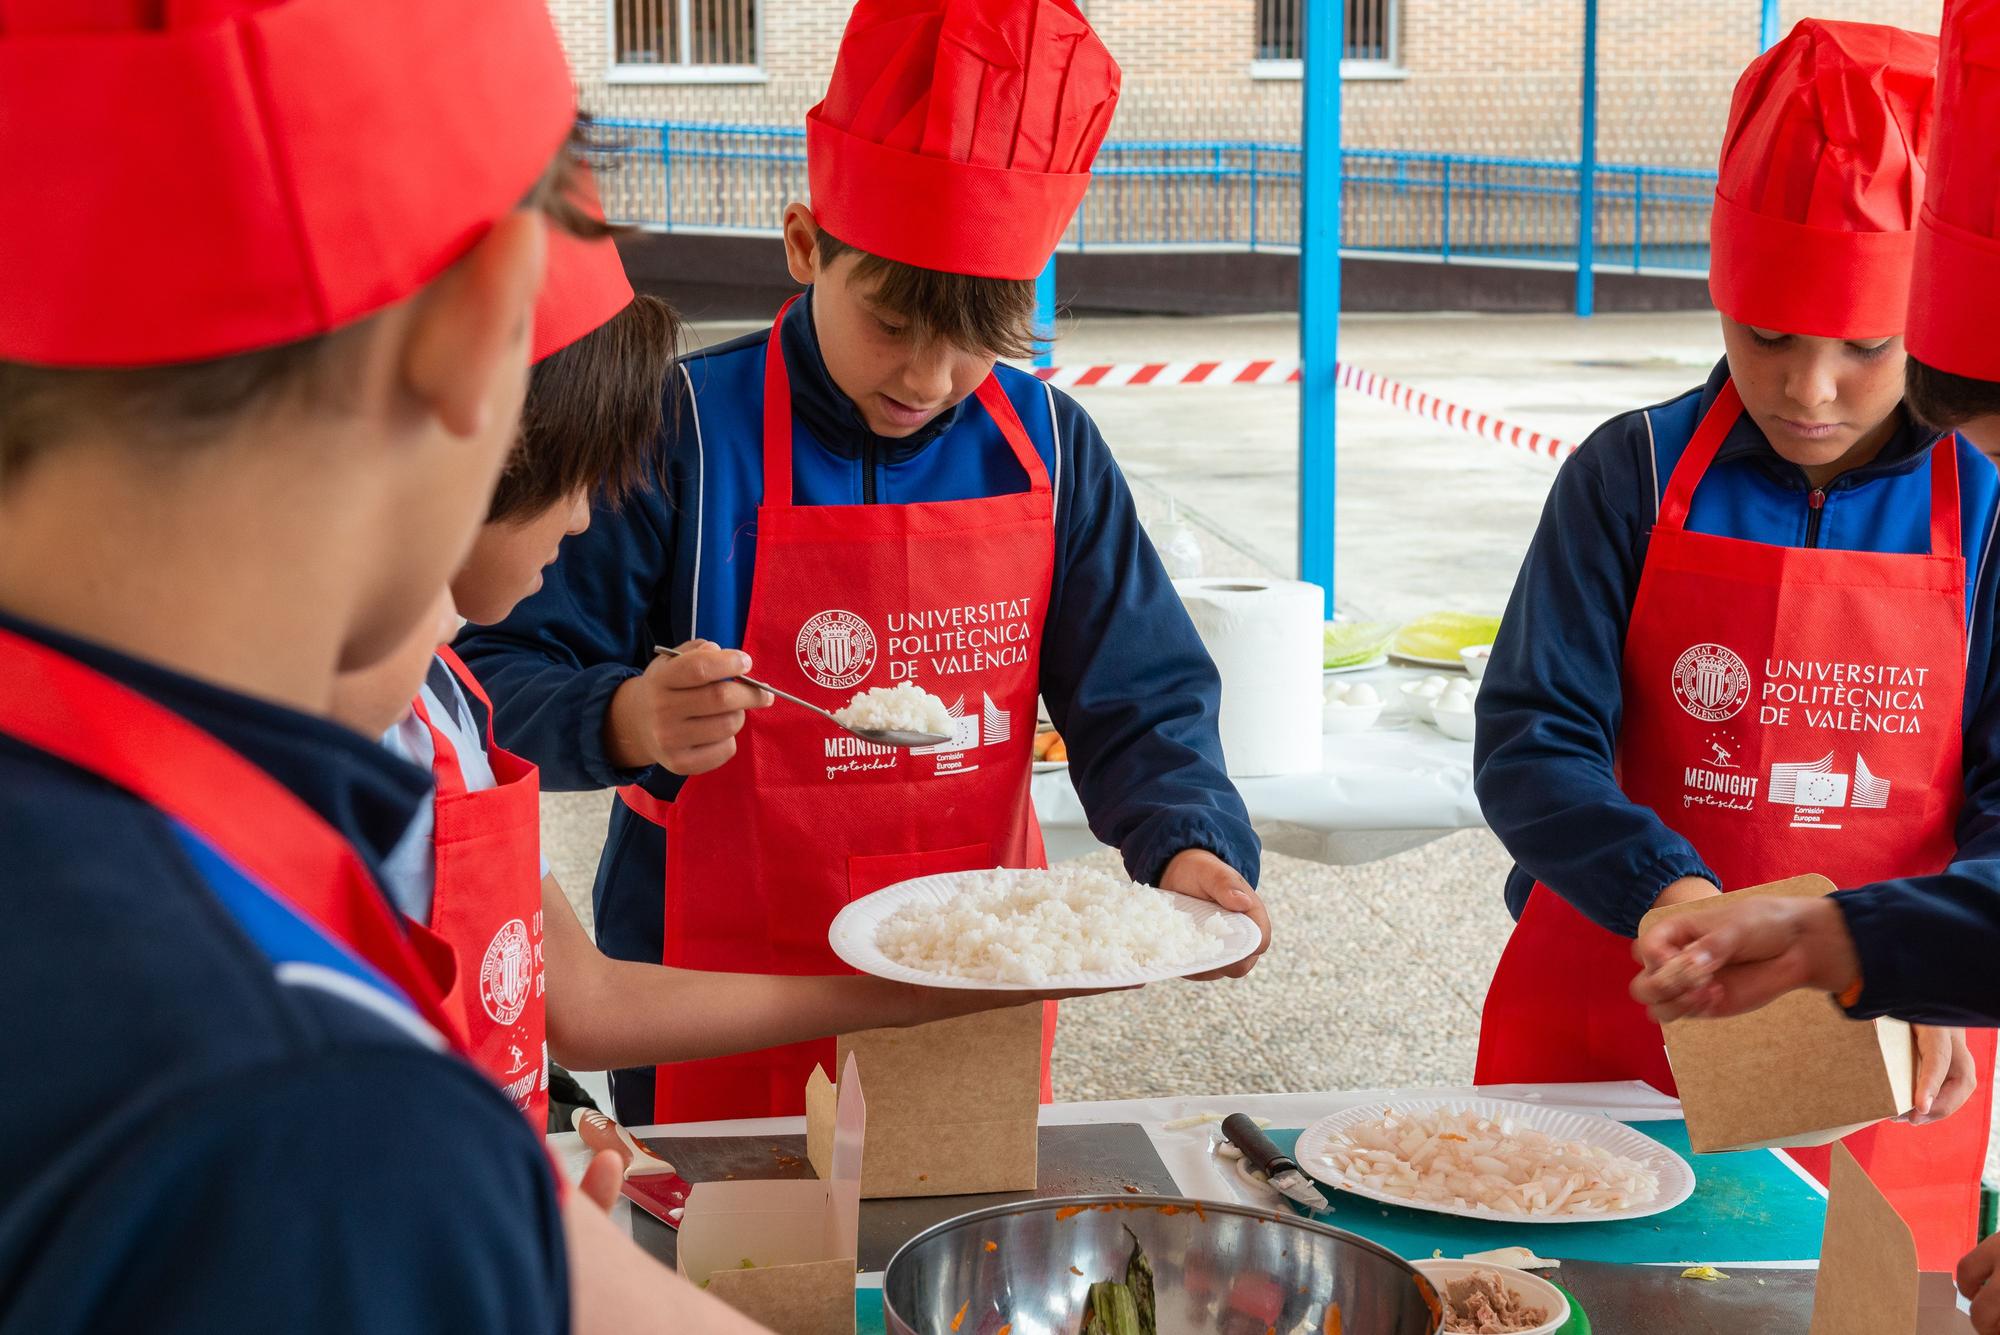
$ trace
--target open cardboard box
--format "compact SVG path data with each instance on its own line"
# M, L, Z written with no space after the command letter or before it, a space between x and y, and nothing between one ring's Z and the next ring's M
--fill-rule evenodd
M1829 996L1809 991L1792 993L1751 1014L1721 1019L1684 1019L1664 1025L1666 1048L1695 1153L1826 1145L1864 1127L1907 1113L1912 1108L1916 1057L1910 1026L1895 1020L1856 1021L1847 1017ZM1811 875L1732 892L1732 896L1818 896L1836 888L1823 876ZM1713 905L1707 900L1652 910L1641 925Z
M837 1062L857 1061L873 1102L860 1192L866 1199L1032 1190L1036 1186L1043 1005L1036 1003L908 1028L864 1031L839 1037ZM808 1155L817 1174L827 1177L835 1144L836 1108L831 1089L807 1090Z
M824 1072L816 1068L807 1088L807 1100L821 1099L830 1109L828 1163L819 1180L712 1181L695 1184L688 1198L676 1241L679 1273L730 1306L782 1335L854 1335L860 1189L867 1112L856 1060L846 1057L837 1094Z
M1970 1318L1959 1309L1951 1276L1919 1271L1914 1235L1844 1146L1833 1150L1831 1187L1809 1335L1972 1335Z

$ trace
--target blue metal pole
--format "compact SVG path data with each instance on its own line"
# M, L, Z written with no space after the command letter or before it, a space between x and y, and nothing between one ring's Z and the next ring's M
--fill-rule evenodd
M1594 312L1594 282L1597 137L1597 22L1598 0L1585 0L1584 18L1577 232L1578 242L1575 307L1578 317L1589 318Z
M1340 303L1341 182L1341 94L1340 63L1344 5L1330 0L1313 0L1305 5L1302 104L1300 296L1300 352L1299 577L1323 588L1325 616L1331 617L1334 604L1335 545L1337 340Z
M1034 347L1033 366L1048 367L1052 365L1052 342L1055 319L1055 257L1052 253L1036 281L1035 343Z
M1779 0L1763 0L1761 8L1760 25L1760 51L1767 51L1779 41L1780 31Z

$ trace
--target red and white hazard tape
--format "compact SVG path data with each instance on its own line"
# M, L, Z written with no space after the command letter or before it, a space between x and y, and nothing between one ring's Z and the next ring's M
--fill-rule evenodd
M1231 361L1135 363L1035 368L1034 375L1060 388L1155 385L1296 384L1301 371L1296 360L1235 360ZM1491 414L1474 410L1345 363L1336 363L1337 384L1476 436L1550 458L1563 458L1576 447L1551 435L1512 424Z

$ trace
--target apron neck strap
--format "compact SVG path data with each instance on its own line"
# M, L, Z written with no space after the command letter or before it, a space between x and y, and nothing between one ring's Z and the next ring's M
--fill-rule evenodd
M1670 477L1668 487L1661 499L1655 526L1660 529L1680 531L1685 525L1695 489L1713 461L1721 444L1742 414L1742 402L1732 379L1726 379L1716 398L1705 414Z
M0 693L0 732L97 776L191 829L270 893L383 974L431 1026L459 1051L464 1051L463 1033L448 1019L434 976L420 958L396 915L351 845L300 798L257 766L184 717L55 650L0 629L0 659L5 661L9 689Z
M785 317L798 298L793 296L781 308L768 334L764 372L764 504L789 507L793 502L793 478L792 403L789 378L781 336ZM1030 493L1045 494L1051 490L1049 473L1013 405L991 371L975 390L975 396L993 419L1021 467L1028 476Z
M1726 380L1675 467L1660 502L1655 528L1677 531L1685 527L1695 490L1728 434L1743 413L1741 398L1732 380ZM1962 555L1956 437L1948 433L1930 450L1931 508L1929 531L1931 554L1956 558Z
M433 769L440 794L464 793L467 787L456 746L431 717L420 690L412 703L413 710L432 735L434 755ZM439 645L435 656L444 664L468 696L478 701L485 711L484 737L489 752L494 748L492 702L474 675L449 645Z

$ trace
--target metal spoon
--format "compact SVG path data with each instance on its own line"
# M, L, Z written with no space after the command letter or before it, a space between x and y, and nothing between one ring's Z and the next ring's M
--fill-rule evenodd
M843 731L872 744L896 748L922 748L942 744L951 739L942 735L912 731L866 729L854 728L840 722L833 713L796 696L747 676L738 676L735 680L770 693L775 697L804 708L824 718ZM655 644L654 652L658 655L678 658L684 656L680 650Z

